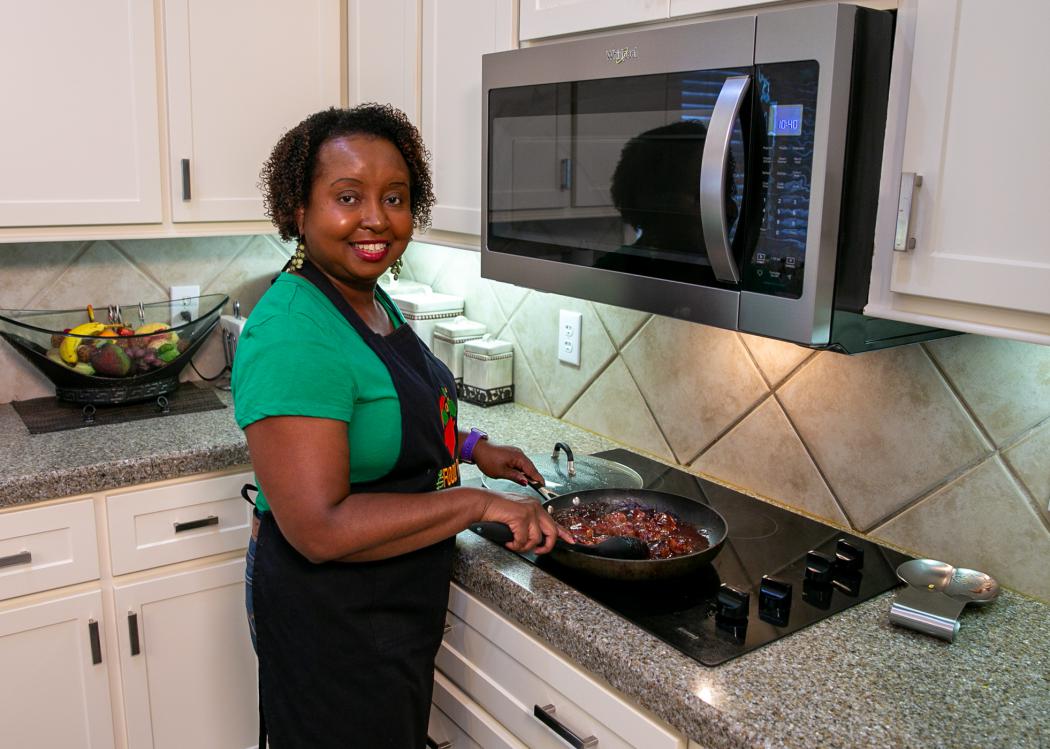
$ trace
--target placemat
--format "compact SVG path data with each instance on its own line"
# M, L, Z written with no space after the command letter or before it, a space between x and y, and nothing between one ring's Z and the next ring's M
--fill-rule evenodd
M11 402L14 408L32 435L103 425L110 425L140 420L226 408L210 386L201 387L191 382L184 382L174 391L165 395L166 404L158 398L130 404L108 405L86 405L62 401L55 397L47 397Z

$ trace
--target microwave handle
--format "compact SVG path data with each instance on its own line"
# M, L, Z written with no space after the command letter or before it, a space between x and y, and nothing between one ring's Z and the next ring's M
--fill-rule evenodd
M700 175L700 212L703 235L712 269L718 280L731 283L739 283L740 277L739 270L733 258L730 246L725 208L725 176L730 143L734 125L749 85L750 76L728 77L724 82L714 107L707 131L703 152Z

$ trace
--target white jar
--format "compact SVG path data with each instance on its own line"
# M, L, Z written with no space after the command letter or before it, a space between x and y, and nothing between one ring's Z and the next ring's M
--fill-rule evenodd
M410 326L428 347L432 347L432 336L434 328L439 323L450 321L463 314L464 300L460 297L437 293L415 293L399 294L390 295Z
M448 366L459 386L463 380L463 364L464 346L468 342L480 339L486 333L486 327L483 323L472 321L460 315L453 320L436 324L433 332L432 349L435 355Z
M465 343L463 354L463 382L460 394L461 400L483 406L489 406L513 401L513 346L511 342L492 338L489 334L483 338Z

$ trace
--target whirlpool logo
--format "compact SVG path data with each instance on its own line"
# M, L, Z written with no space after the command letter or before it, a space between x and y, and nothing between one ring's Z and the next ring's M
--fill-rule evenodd
M608 60L618 65L630 59L638 59L638 47L624 47L616 49L606 49L606 55Z

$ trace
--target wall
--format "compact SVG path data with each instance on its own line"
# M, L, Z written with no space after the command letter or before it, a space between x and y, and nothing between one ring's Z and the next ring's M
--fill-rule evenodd
M466 298L465 314L515 344L515 386L517 402L844 527L855 529L917 554L988 572L1008 587L1050 601L1050 394L1050 347L968 335L850 357L594 303L524 289L479 278L479 253L417 243L407 252L404 276ZM555 342L558 312L563 307L583 314L580 368L557 362Z
M524 289L479 278L479 253L417 243L407 252L404 276L466 298L466 314L515 344L516 400L521 404L844 527L870 534L914 553L989 572L1010 588L1050 601L1050 433L1050 348L969 335L851 357L812 351L784 343ZM55 308L164 299L170 285L199 284L203 293L222 291L250 310L291 251L272 236L0 245L0 308ZM0 403L52 394L51 386L4 343L0 347ZM582 311L581 367L557 363L554 341L558 309ZM220 371L224 359L214 334L194 361L205 376Z

